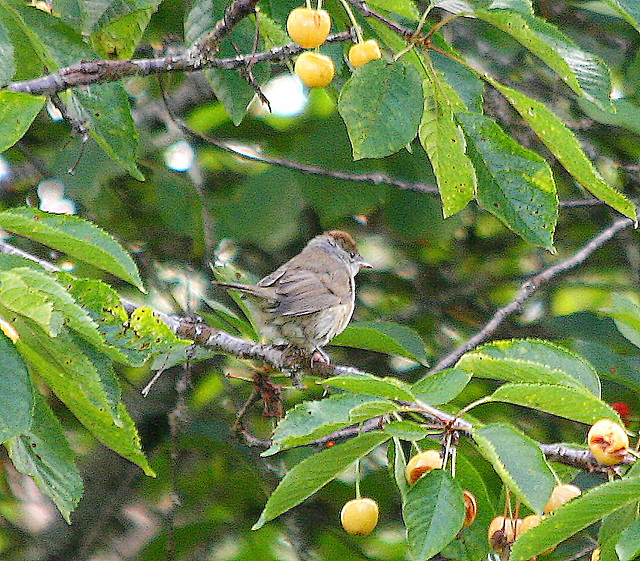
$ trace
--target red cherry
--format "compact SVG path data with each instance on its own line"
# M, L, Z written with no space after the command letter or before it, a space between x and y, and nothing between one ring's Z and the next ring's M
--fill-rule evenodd
M609 405L620 415L623 420L630 415L631 411L629 407L626 403L622 402L614 402Z

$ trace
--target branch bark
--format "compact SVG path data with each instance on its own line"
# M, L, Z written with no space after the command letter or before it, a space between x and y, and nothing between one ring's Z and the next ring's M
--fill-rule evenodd
M556 276L583 263L591 254L613 238L621 231L635 224L631 219L626 218L617 220L609 227L598 234L578 251L567 259L561 261L533 276L522 284L513 300L503 307L499 308L483 327L480 331L442 359L429 372L434 373L452 366L465 354L490 338L500 326L506 318L520 310L523 304L527 300L543 285Z

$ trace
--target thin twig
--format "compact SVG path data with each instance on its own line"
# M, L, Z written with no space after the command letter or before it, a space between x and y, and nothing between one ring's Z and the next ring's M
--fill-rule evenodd
M391 185L400 189L427 194L439 194L437 186L420 182L411 182L389 177L385 174L376 172L368 173L354 173L328 169L318 166L300 163L285 159L263 155L248 147L239 148L236 142L231 143L194 130L178 117L172 114L175 124L188 135L212 145L222 150L247 160L255 161L294 170L311 175L327 176L336 179L349 181Z
M520 310L523 303L529 298L544 284L557 275L566 271L584 262L592 253L610 240L619 232L635 224L631 219L626 218L617 220L609 227L602 231L572 256L555 264L530 278L522 284L513 300L503 307L499 308L479 332L442 359L429 372L434 373L454 365L463 355L488 339L498 328L506 318Z

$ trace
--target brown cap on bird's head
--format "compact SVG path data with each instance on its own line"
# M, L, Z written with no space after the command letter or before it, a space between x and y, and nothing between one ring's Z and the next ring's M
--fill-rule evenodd
M339 230L332 230L325 233L324 235L328 236L334 239L338 246L339 246L358 260L361 268L371 268L373 266L363 260L358 251L356 243L352 236L347 232Z

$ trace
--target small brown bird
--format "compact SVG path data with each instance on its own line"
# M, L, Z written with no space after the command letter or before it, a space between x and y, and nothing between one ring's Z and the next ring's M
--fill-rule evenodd
M218 281L218 285L249 294L257 303L255 320L264 336L277 345L286 344L311 353L318 351L324 360L329 361L320 348L345 329L353 314L355 301L355 275L363 268L371 268L359 254L354 239L345 231L333 230L317 236L310 240L302 251L254 285Z

